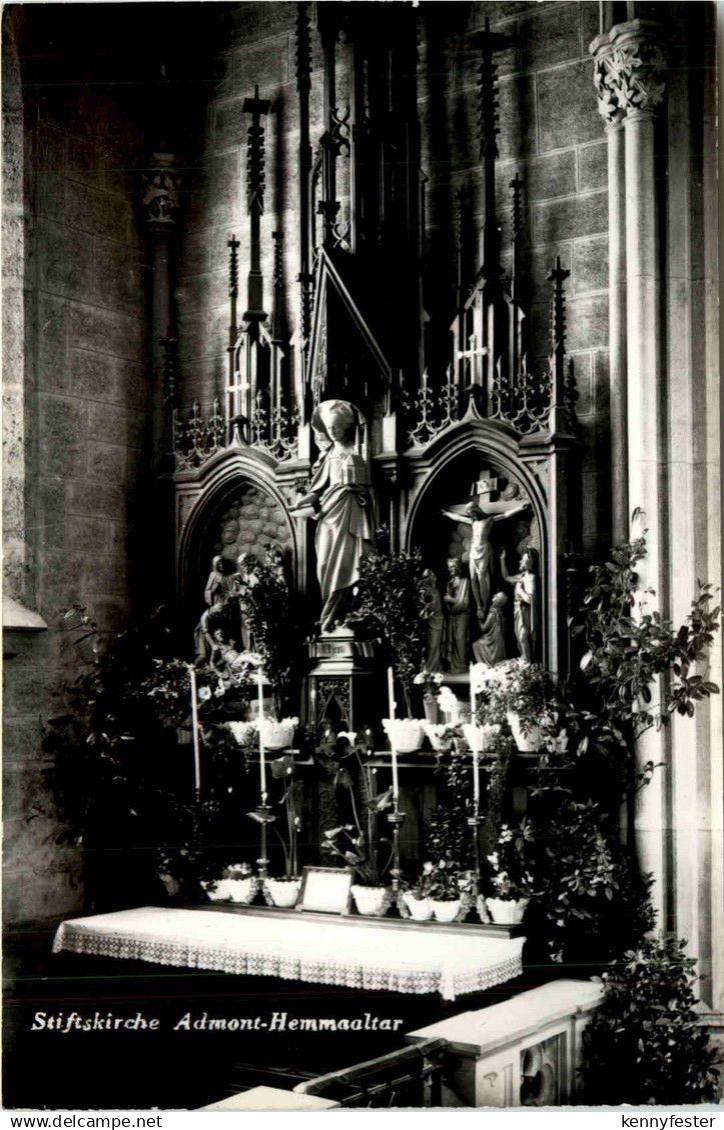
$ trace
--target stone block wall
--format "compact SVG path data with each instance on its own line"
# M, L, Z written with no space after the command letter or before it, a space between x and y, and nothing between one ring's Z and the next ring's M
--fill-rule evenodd
M558 255L569 271L569 349L576 368L584 446L584 541L587 551L608 541L610 485L605 467L608 455L608 276L606 144L593 86L588 44L598 31L598 3L587 0L579 3L455 3L423 5L418 88L422 133L422 169L427 178L425 302L442 353L448 348L448 327L454 311L455 193L469 187L473 203L465 253L472 269L475 264L482 209L476 126L477 53L460 44L489 18L493 29L510 37L511 45L500 56L500 117L498 198L505 267L509 262L509 183L517 171L524 185L523 277L530 280L531 362L544 367L548 353L549 286L544 278ZM245 144L249 119L241 107L256 85L273 106L266 120L267 194L261 232L266 311L271 312L271 232L280 229L285 235L285 313L293 330L298 316L297 174L298 106L295 78L295 5L285 3L234 5L209 82L205 124L189 179L189 209L182 238L177 289L183 398L210 405L217 395L222 402L227 369L228 287L226 240L233 231L241 242L239 315L244 308L249 233L245 194ZM311 112L313 146L321 133L322 73L317 32L313 29ZM341 196L346 181L340 170Z
M144 255L129 172L138 155L138 132L122 115L112 93L93 83L69 82L60 92L28 79L38 41L27 26L36 18L41 37L43 15L25 16L17 8L4 11L6 45L13 58L14 134L5 137L5 153L18 146L24 173L12 182L13 199L4 198L5 229L17 228L13 244L4 247L5 275L13 273L12 299L5 308L5 331L16 345L4 350L5 452L11 487L6 496L6 532L11 544L5 562L5 591L44 617L47 631L6 634L3 783L5 850L3 863L6 922L35 921L77 909L81 895L79 858L71 848L56 846L58 827L42 783L46 761L41 749L43 723L66 710L66 689L92 655L78 650L62 626L62 611L75 602L84 605L104 634L122 629L132 611L133 531L139 520L134 494L143 482L149 397L145 365Z

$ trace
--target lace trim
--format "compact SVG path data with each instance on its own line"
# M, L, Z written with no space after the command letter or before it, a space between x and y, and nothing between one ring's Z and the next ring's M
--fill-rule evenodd
M178 941L158 941L99 933L91 934L74 930L72 924L64 923L58 930L53 945L53 952L64 950L79 954L145 961L157 964L217 971L238 975L268 976L306 982L342 986L348 988L415 994L439 992L444 1000L454 1000L457 996L484 990L520 975L522 966L520 950L504 960L464 970L428 969L397 971L358 962L348 963L255 952L248 953Z

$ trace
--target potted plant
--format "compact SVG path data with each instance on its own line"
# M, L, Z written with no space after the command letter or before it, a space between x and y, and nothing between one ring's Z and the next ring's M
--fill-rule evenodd
M390 718L382 721L390 741L398 753L408 753L419 749L423 739L422 721L414 718L412 700L416 673L421 671L427 631L422 615L425 605L423 578L424 568L420 552L391 554L374 551L363 557L360 567L360 602L358 610L350 618L367 639L382 639L386 646L394 675L401 687L405 714L403 718Z
M531 896L534 892L534 879L527 865L527 846L533 842L532 826L525 817L517 829L512 829L507 825L501 825L497 850L486 857L491 869L490 881L494 894L486 898L485 905L493 921L498 924L516 925L522 921ZM480 918L485 921L484 907L479 907Z
M442 859L431 865L427 872L428 881L427 890L433 914L437 921L443 923L453 922L461 912L463 905L463 896L469 892L470 878L468 872L461 872L452 862Z
M433 916L433 906L430 894L434 864L429 861L423 864L422 870L415 883L405 890L402 897L405 905L409 911L412 918L417 921L427 921Z
M477 714L479 722L500 723L505 717L512 732L518 749L524 752L535 752L542 743L541 723L549 712L554 695L554 682L549 672L540 665L527 663L518 658L488 667L482 663L473 668L474 689L478 698Z
M421 685L423 689L423 702L425 717L428 724L438 723L439 717L438 692L443 680L441 672L431 672L425 668L414 677L413 681L414 685Z
M279 721L266 717L260 720L261 739L265 749L273 751L286 749L292 746L295 731L299 723L299 717L285 717Z
M275 907L288 908L295 906L301 886L298 853L298 836L301 825L300 811L303 790L301 782L294 779L294 757L289 754L270 762L271 778L283 780L286 786L279 804L284 808L285 822L285 834L281 833L274 822L269 825L281 844L285 864L283 877L266 877L263 889L265 894ZM256 814L249 814L256 818Z
M433 750L437 753L441 753L450 751L458 737L457 728L452 726L448 723L435 723L425 722L423 726L425 734L428 739Z
M210 901L231 901L245 906L252 902L258 888L258 880L253 876L251 867L245 863L237 863L229 865L223 869L221 878L202 880L201 885Z
M391 898L390 890L382 883L382 878L391 861L391 854L382 868L377 866L376 853L370 850L369 842L365 834L358 825L346 825L326 830L321 849L342 860L359 881L350 888L358 913L367 916L381 917L389 909ZM387 793L380 798L385 807L387 802Z

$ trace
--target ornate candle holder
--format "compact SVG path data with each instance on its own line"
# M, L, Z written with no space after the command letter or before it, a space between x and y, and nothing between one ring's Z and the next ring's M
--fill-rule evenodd
M405 818L405 813L397 807L398 802L395 798L393 811L387 814L387 819L392 828L393 842L392 849L392 866L390 870L392 899L391 905L395 907L401 915L405 916L406 909L402 900L400 857L400 830Z
M267 826L275 821L276 817L272 812L271 806L266 803L266 799L264 797L254 812L254 816L260 826L260 855L256 862L258 867L258 876L262 887L268 876L268 868L269 860L267 856Z

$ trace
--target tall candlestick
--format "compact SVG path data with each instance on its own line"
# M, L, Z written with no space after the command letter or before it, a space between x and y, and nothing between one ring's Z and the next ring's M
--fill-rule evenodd
M265 756L262 727L263 725L263 677L261 667L258 667L258 716L259 738L260 781L261 793L261 800L262 804L266 803L267 796L266 787L266 773Z
M473 752L473 793L474 807L476 814L478 809L480 796L479 791L478 751L474 749Z
M390 720L395 718L394 682L393 673L393 668L390 666L387 671L388 683L388 693L389 715Z
M471 722L475 723L476 701L475 691L473 683L474 679L474 665L470 664L469 670L470 684L470 694L471 716Z
M192 665L189 672L190 678L191 710L194 759L194 778L196 795L200 794L201 782L200 753L199 737L198 714L198 701L197 694L196 673L195 669Z
M393 743L391 750L392 768L392 783L394 808L398 807L397 806L399 795L398 769L397 760L397 754Z

